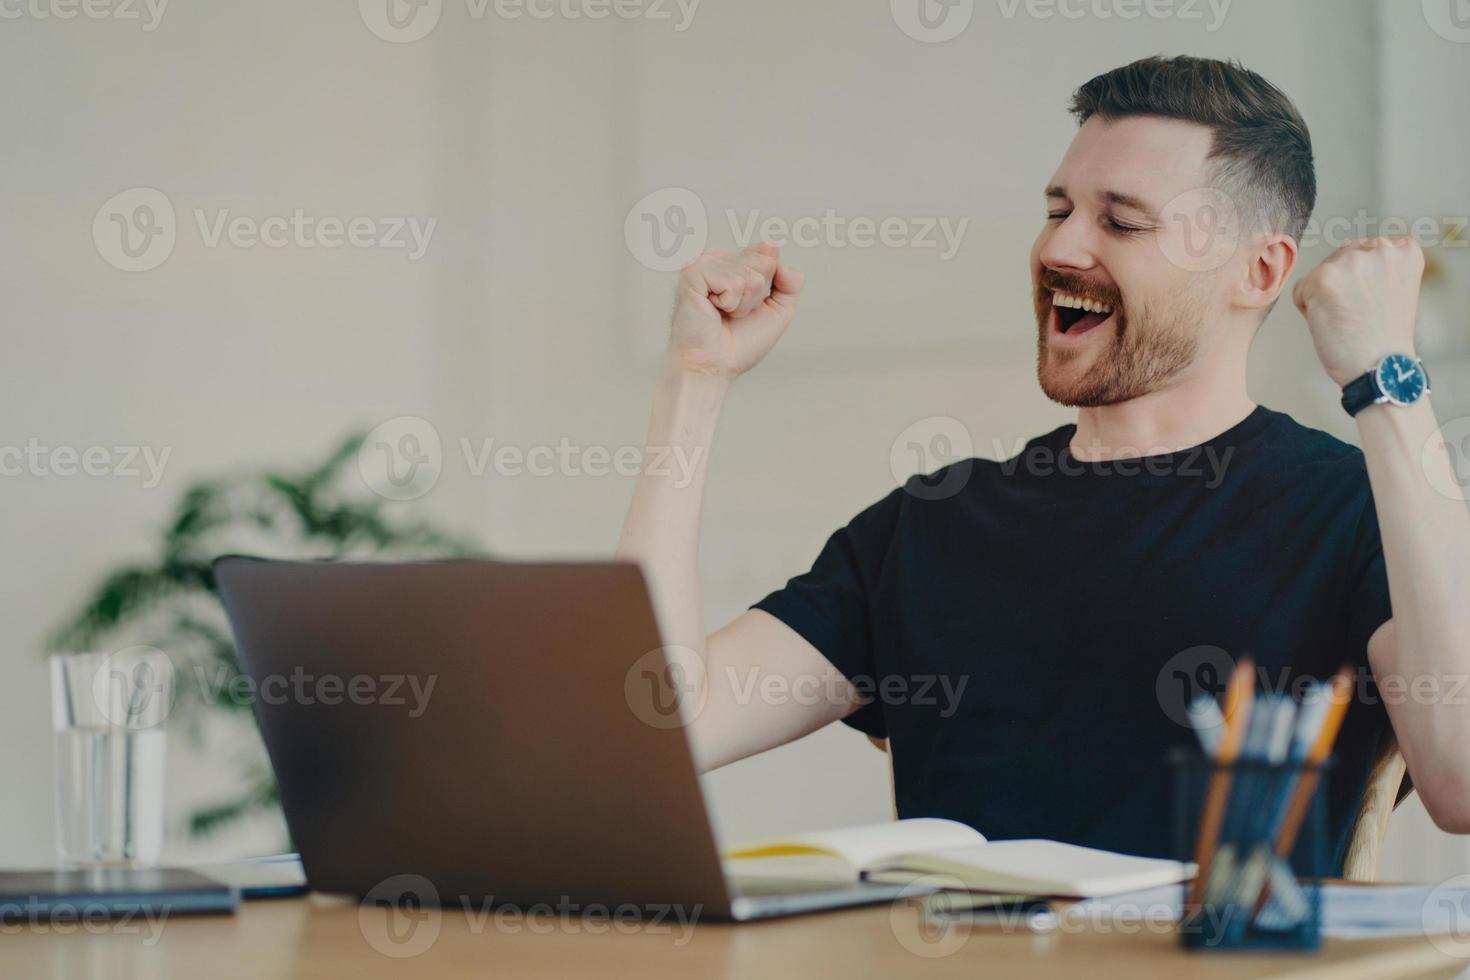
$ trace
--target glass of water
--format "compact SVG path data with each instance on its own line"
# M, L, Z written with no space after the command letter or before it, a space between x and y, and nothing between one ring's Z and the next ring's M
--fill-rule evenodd
M52 700L57 776L56 809L60 863L69 867L147 867L158 863L163 837L165 734L163 725L173 702L173 666L167 655L152 647L133 647L109 654L85 653L54 656L51 660Z

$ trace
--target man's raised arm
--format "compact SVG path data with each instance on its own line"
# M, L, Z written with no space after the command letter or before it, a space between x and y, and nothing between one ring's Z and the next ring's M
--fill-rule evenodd
M639 562L649 583L662 637L674 656L700 657L708 693L697 711L689 711L688 724L698 766L704 771L790 741L850 713L859 704L856 692L812 645L775 617L751 610L711 636L706 634L698 569L698 539L709 451L723 402L733 380L759 362L781 337L793 318L803 277L781 264L777 247L764 242L736 253L706 252L680 271L668 351L657 382L646 440L645 461L620 538L617 557ZM760 702L761 684L749 684L753 672L758 680L768 676L822 678L820 690L841 692L812 704ZM667 466L669 455L678 455L687 465Z

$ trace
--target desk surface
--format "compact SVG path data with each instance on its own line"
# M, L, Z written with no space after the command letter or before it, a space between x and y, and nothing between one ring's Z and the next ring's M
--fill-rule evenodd
M314 896L303 899L251 902L232 917L172 918L161 923L40 925L0 925L0 976L111 980L225 980L232 978L439 976L443 977L527 976L754 977L764 980L787 976L880 977L1019 977L1068 975L1190 978L1279 976L1328 977L1452 976L1466 964L1441 952L1427 940L1329 941L1317 955L1191 954L1177 948L1175 936L1157 927L1107 934L1077 925L1043 936L978 929L926 937L920 933L913 903L833 912L741 925L707 922L636 929L625 923L600 922L601 934L588 933L584 920L547 917L537 920L467 914L462 910L422 911L415 920L396 910L360 906L345 899Z

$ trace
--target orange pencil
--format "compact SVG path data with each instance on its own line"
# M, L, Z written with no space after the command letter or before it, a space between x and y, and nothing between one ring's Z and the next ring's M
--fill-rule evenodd
M1215 854L1229 794L1231 779L1230 768L1236 761L1242 745L1253 699L1254 679L1254 666L1252 657L1244 656L1237 664L1226 689L1224 712L1226 725L1214 762L1214 767L1202 812L1195 857L1197 873L1191 888L1190 905L1199 905Z
M1307 755L1305 762L1307 767L1299 781L1276 841L1276 853L1283 858L1288 857L1295 845L1296 839L1321 776L1321 765L1330 753L1351 700L1353 667L1345 666L1332 678L1329 707L1318 735Z
M1289 860L1292 851L1297 845L1297 836L1311 806L1311 799L1317 791L1317 783L1322 782L1322 765L1332 750L1333 742L1338 741L1338 731L1352 701L1352 666L1345 666L1332 676L1332 691L1327 702L1327 713L1302 765L1302 772L1276 839L1276 857L1283 861ZM1272 898L1272 884L1267 881L1254 905L1251 915L1260 915L1261 911Z
M1283 860L1289 859L1321 778L1321 766L1330 753L1351 701L1354 667L1345 664L1332 679L1329 696L1329 706L1321 727L1303 762L1303 770L1295 788L1291 800L1274 845L1277 856ZM1271 891L1268 881L1254 906L1254 914L1259 914L1270 899Z

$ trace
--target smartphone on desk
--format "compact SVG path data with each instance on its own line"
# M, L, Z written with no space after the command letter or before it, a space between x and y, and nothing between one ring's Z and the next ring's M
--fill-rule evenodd
M1009 932L1045 933L1054 930L1059 924L1059 918L1046 897L954 891L940 891L925 897L923 911L926 918L947 923L957 923Z

